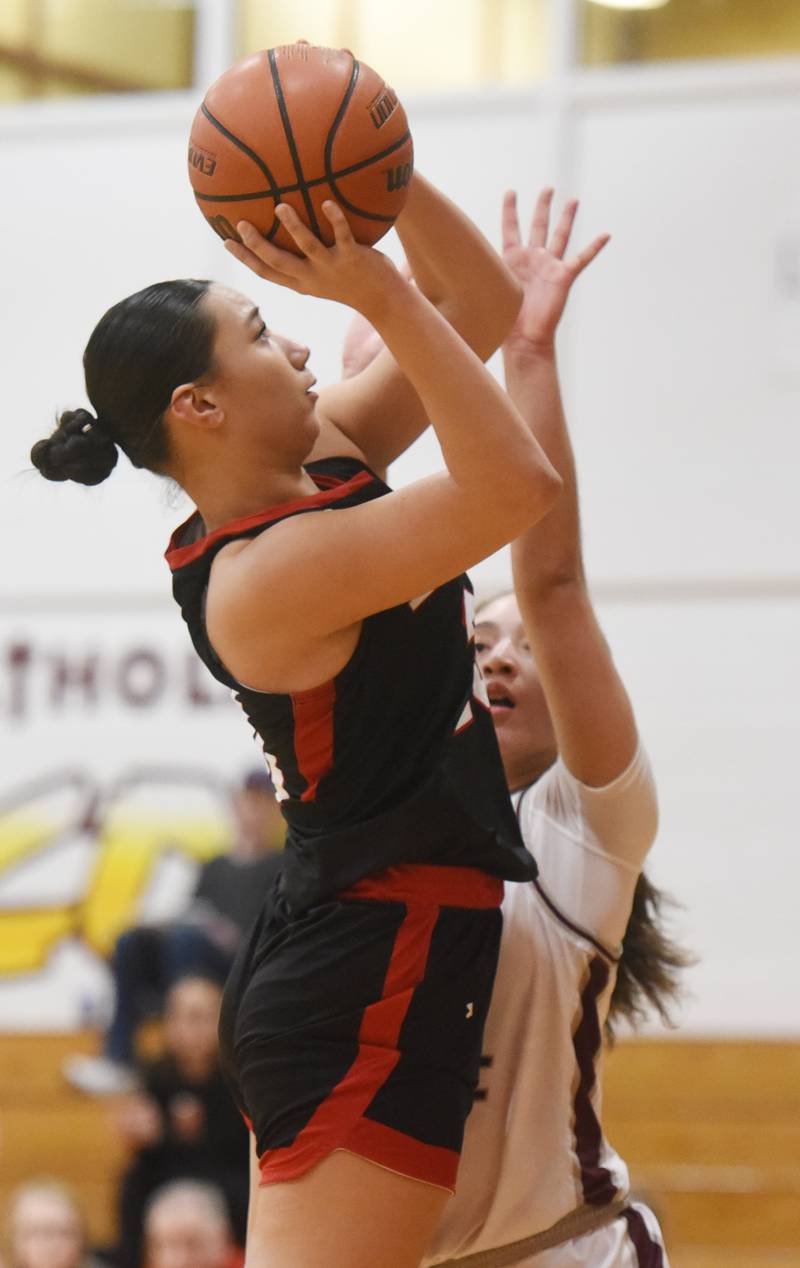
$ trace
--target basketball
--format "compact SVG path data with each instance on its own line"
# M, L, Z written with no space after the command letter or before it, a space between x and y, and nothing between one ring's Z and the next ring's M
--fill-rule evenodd
M334 234L321 208L324 201L333 198L344 211L356 240L365 245L375 244L391 227L403 207L413 169L413 144L403 106L382 77L347 51L296 43L258 52L234 64L209 89L192 123L188 153L189 174L196 201L207 221L221 238L240 240L235 225L245 218L278 247L300 254L296 245L274 214L277 205L286 201L321 240L330 245Z

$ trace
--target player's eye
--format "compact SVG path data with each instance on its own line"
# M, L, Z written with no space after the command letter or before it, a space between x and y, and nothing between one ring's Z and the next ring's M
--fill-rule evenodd
M481 653L489 650L489 645L477 639L475 641L475 651L477 655Z
M269 343L270 337L270 333L267 329L263 324L256 337L257 340L263 340Z

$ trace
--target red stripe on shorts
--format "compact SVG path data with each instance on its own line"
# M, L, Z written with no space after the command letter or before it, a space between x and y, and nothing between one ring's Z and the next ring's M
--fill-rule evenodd
M374 1097L391 1074L401 1057L396 1045L416 986L423 980L432 936L439 914L439 907L429 902L409 909L398 931L385 978L382 997L365 1009L359 1032L357 1057L344 1077L323 1102L291 1145L266 1151L260 1158L262 1184L297 1179L333 1150L342 1147L398 1172L435 1183L441 1182L433 1177L446 1172L440 1155L451 1152L438 1147L429 1147L399 1132L391 1132L362 1118ZM453 1153L452 1174L454 1179L458 1156Z
M368 899L380 901L397 901L409 903L433 903L439 906L461 907L475 909L490 909L501 905L504 891L503 881L475 868L421 864L402 864L390 867L375 875L364 878L340 893L338 897L344 899Z

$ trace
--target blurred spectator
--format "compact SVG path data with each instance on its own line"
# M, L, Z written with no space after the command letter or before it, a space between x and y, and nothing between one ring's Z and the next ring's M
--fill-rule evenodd
M197 885L189 908L177 921L161 925L139 925L124 932L117 942L111 965L115 988L115 1010L101 1056L72 1055L64 1062L63 1073L72 1085L92 1095L111 1095L130 1090L135 1086L133 1067L135 1035L144 1016L158 1011L171 984L187 974L198 973L224 983L240 939L254 921L277 874L285 826L267 771L259 769L249 773L231 800L235 834L229 853L216 856L200 869Z
M93 1268L94 1262L87 1255L85 1220L80 1205L69 1187L54 1179L43 1178L25 1183L15 1190L11 1197L8 1213L4 1264L9 1268Z
M116 1110L118 1128L135 1154L121 1181L119 1204L120 1245L114 1257L121 1268L140 1268L144 1212L151 1195L168 1181L189 1178L211 1181L223 1194L227 1203L226 1220L232 1225L236 1239L244 1245L248 1193L249 1139L247 1130L224 1082L219 1068L217 1031L221 994L218 983L193 976L173 984L168 995L164 1021L165 1054L161 1059L142 1065L140 1072L141 1090L122 1098Z
M146 1248L146 1268L239 1268L243 1263L243 1253L233 1244L223 1197L213 1185L186 1181L170 1184L151 1197L145 1216Z

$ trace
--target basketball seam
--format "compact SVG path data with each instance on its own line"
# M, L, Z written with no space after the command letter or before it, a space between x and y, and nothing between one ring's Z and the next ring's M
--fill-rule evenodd
M300 185L295 184L286 186L278 186L272 191L263 191L238 194L201 194L195 190L195 197L203 201L222 202L255 200L276 196L280 198L289 193L299 192ZM387 157L398 149L410 139L410 133L408 129L399 139L385 149L357 163L333 173L334 180L339 180L365 168ZM309 189L329 182L329 176L323 176L310 178L304 182Z
M362 218L392 224L397 217L364 211L341 194L336 184L337 176L333 171L332 158L332 149L336 133L355 89L360 73L360 64L354 56L350 81L328 134L324 151L325 175L331 189L342 206Z
M287 142L295 169L299 187L312 228L317 237L321 238L322 234L304 176L291 125L276 62L274 49L270 49L268 53L270 69L275 93Z
M204 101L201 106L202 113L211 124L216 129L253 161L265 177L270 186L270 191L262 196L271 196L276 202L280 199L277 193L278 187L270 170L258 154L256 153L220 122L211 112ZM270 241L280 226L280 222L275 220L267 236ZM199 197L195 190L195 199Z

